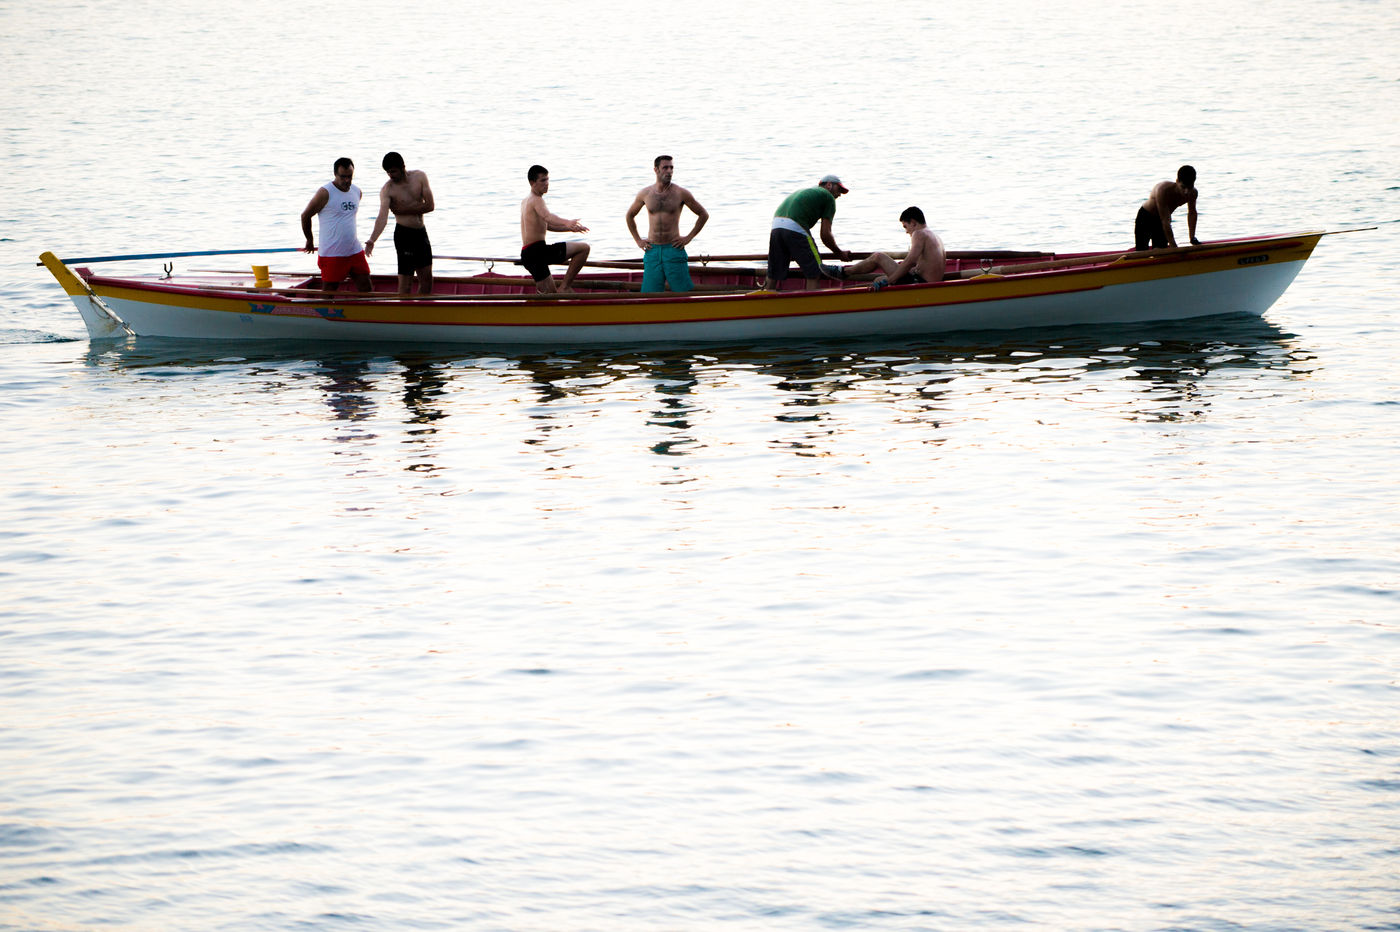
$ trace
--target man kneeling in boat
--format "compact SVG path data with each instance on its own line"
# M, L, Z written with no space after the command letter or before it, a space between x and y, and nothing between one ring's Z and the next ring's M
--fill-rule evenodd
M672 292L688 292L694 288L688 267L689 261L685 248L707 222L709 215L688 190L672 183L674 167L672 157L663 154L654 160L656 183L640 190L625 215L627 226L634 240L644 252L642 292L661 292L668 286ZM688 207L696 216L695 226L687 236L679 236L679 218L682 207ZM649 232L646 241L640 238L635 219L644 205L649 213Z
M372 291L370 270L356 231L356 219L362 191L352 183L355 165L347 156L336 160L333 166L334 180L319 188L301 214L301 224L305 239L304 253L318 252L318 262L324 289L334 290L349 276L362 293ZM319 252L313 240L310 220L313 215L317 215L321 239Z
M544 238L547 231L560 232L587 232L588 228L577 219L568 220L551 213L546 206L542 196L549 190L549 175L547 169L539 165L532 165L527 174L531 193L521 202L521 230L523 247L520 262L530 273L536 284L537 292L544 294L571 291L571 285L589 254L590 246L585 242L577 241L546 244ZM561 287L556 287L549 269L550 264L563 264L567 262L568 266Z
M1175 209L1183 204L1188 205L1188 234L1191 245L1200 245L1196 237L1197 209L1196 171L1191 165L1184 165L1179 168L1176 181L1161 181L1153 187L1147 200L1141 205L1135 220L1135 249L1141 251L1149 248L1176 247L1177 243L1171 224L1171 215Z
M942 281L946 267L946 254L940 238L927 226L924 214L916 205L902 211L899 220L912 241L906 257L898 263L888 255L877 252L843 270L846 277L872 272L879 269L883 274L874 280L872 287L878 289L887 285L900 285Z
M832 230L837 198L849 191L836 175L827 175L814 187L799 190L788 196L776 209L771 225L767 269L763 290L774 291L787 277L790 263L796 260L806 280L806 288L810 291L819 287L821 276L834 277L821 266L819 254L810 233L811 227L820 221L820 236L824 244L839 258L847 260L851 258L849 251L841 250L836 244Z
M418 277L418 293L429 294L432 289L432 250L422 215L435 210L435 202L425 173L419 170L407 171L402 155L392 150L383 157L382 166L389 178L380 190L380 207L371 236L365 243L365 255L371 256L375 243L383 231L390 211L394 213L396 224L393 238L398 260L398 292L404 296L410 293L414 275Z

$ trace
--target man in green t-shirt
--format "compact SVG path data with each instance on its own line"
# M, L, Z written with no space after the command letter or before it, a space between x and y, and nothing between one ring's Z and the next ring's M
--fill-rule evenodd
M820 257L810 232L813 225L820 221L820 239L839 259L850 260L850 252L837 247L832 230L837 198L848 191L836 175L827 175L814 187L802 189L788 196L775 211L771 227L766 277L763 290L778 290L780 283L787 278L791 261L796 261L806 280L806 288L810 291L819 287L821 275L827 274L821 267Z

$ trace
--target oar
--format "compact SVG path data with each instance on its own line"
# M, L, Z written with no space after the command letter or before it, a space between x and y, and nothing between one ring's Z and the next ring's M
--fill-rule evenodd
M571 299L616 300L620 297L615 291L555 293L542 294L533 291L516 294L474 294L440 293L403 295L396 292L329 291L320 289L311 289L233 285L211 285L206 288L210 293L245 293L280 297L285 296L337 303L384 302L398 302L410 304L439 301L486 302L544 299ZM722 295L747 293L748 289L697 289L684 293L658 292L643 296L629 292L626 297L653 297L657 298L684 297L691 295ZM520 284L519 279L505 279L503 283ZM626 286L632 283L612 283Z
M296 252L302 251L301 247L281 247L266 249L218 250L118 255L66 258L59 261L66 263L92 263L125 260L137 260L219 255L261 254ZM40 261L37 265L44 265Z
M1041 251L997 250L947 250L944 255L949 259L999 259L1040 258L1053 256L1055 254ZM766 261L767 253L761 254L720 254L712 255L700 254L689 256L690 265L702 265L712 262ZM901 259L907 256L907 250L882 251L892 258ZM874 251L851 251L852 259L863 259L872 255ZM640 264L642 260L627 260L626 264Z
M434 255L433 260L472 261L492 264L519 265L521 261L517 258L474 256ZM633 264L629 261L621 261L617 262L586 260L582 265L590 267L613 268L631 268ZM635 265L640 267L642 260L635 260Z
M1163 255L1170 255L1205 248L1205 246L1179 246L1138 251L1130 250L1119 253L1099 253L1043 262L1025 263L1006 266L998 266L987 269L970 269L962 271L958 277L965 279L977 277L981 275L1003 275L1037 271L1055 270L1084 265L1108 265L1127 259L1150 258Z

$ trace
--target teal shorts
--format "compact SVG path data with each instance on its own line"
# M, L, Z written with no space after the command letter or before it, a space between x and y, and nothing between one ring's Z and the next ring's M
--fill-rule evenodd
M669 283L671 292L689 292L694 286L688 269L688 255L684 249L670 245L650 245L644 253L642 292L659 292L664 290L665 283Z

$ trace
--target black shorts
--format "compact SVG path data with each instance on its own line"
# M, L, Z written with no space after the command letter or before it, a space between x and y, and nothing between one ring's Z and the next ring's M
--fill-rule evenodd
M1167 246L1166 236L1159 216L1140 207L1135 222L1135 249L1140 251L1150 248L1162 248Z
M413 275L417 270L432 267L432 251L426 228L407 227L401 224L396 224L393 237L398 259L398 275Z
M925 279L916 272L910 271L897 280L891 281L888 284L895 285L921 284L927 283Z
M811 237L785 228L773 228L770 233L770 239L767 266L767 277L777 283L787 279L790 261L796 261L805 278L810 280L821 278L820 263L816 248Z
M542 281L550 276L549 266L567 264L567 244L561 241L550 245L541 239L522 248L520 261L536 282Z

